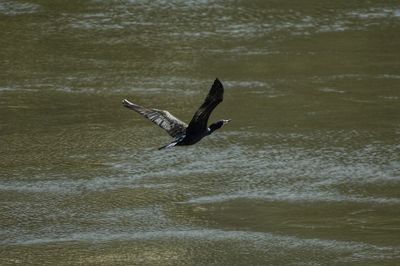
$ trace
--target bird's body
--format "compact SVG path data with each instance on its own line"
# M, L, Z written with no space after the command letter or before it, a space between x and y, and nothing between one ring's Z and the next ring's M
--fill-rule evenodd
M172 142L160 148L161 149L174 146L191 145L196 143L206 136L209 135L231 120L220 120L212 124L208 127L208 120L211 113L218 104L223 101L223 93L224 91L222 83L216 78L204 102L196 112L188 125L172 115L168 111L143 107L139 105L132 103L125 99L122 102L124 106L137 112L150 120L165 130L166 130L168 134L174 138Z

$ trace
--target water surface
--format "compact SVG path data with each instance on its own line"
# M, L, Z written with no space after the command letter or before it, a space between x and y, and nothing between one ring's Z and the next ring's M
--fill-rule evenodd
M14 1L3 0L0 4L0 55L2 70L0 74L0 265L47 265L397 265L400 260L400 49L400 5L395 1L380 1L361 3L357 1L217 1L141 1L60 1L38 0ZM120 105L121 99L126 98L146 106L166 109L188 123L216 77L221 79L225 87L225 99L212 115L211 120L231 118L230 124L194 146L157 151L170 140L162 130Z

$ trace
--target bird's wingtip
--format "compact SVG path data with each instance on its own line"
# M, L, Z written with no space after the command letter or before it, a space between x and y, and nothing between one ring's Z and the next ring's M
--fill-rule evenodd
M222 82L218 79L220 78L216 78L214 82L214 85L218 85L222 86Z
M124 99L122 101L123 106L128 107L128 108L134 106L134 104L129 101L130 100Z

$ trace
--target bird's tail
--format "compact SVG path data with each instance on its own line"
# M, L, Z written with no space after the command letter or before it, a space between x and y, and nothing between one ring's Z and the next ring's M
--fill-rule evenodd
M173 141L175 142L172 142L159 148L158 150L161 150L167 148L173 147L177 145L178 141Z

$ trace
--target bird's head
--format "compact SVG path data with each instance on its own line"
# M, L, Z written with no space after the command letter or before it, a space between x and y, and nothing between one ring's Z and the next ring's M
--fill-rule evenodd
M223 119L225 120L220 120L214 123L209 126L210 132L209 130L210 134L214 131L220 128L224 125L230 122L232 120L228 119Z

